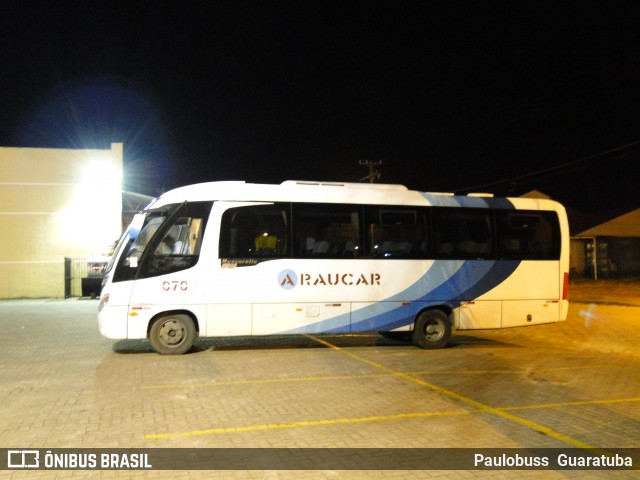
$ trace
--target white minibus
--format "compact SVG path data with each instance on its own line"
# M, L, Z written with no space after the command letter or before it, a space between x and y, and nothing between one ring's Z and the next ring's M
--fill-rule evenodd
M452 330L491 329L564 321L568 310L569 234L565 208L549 199L497 198L483 194L462 196L414 191L398 185L286 181L277 186L241 182L211 182L169 190L136 215L118 243L105 274L97 319L101 334L110 339L148 339L153 349L162 354L182 354L190 349L198 337L369 332L408 337L421 348L441 348L448 343Z

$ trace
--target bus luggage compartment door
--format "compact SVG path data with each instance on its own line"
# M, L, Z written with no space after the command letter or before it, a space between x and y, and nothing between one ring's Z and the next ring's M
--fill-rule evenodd
M278 334L319 333L327 332L338 333L350 332L350 314L351 306L349 302L336 303L266 304L253 304L252 325L252 335Z
M559 311L560 309L558 300L515 300L513 301L503 301L503 305L502 328L509 327L522 326L555 322L559 320Z
M473 329L483 329L500 328L502 319L502 302L498 300L493 301L472 301L462 302L458 310L459 314L458 323L455 327L460 330Z

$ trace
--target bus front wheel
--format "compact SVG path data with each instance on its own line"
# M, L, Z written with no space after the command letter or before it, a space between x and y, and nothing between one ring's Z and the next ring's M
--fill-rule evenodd
M193 321L187 314L176 314L162 317L156 320L153 324L150 330L149 335L150 344L155 351L160 354L182 354L188 351L194 344L196 337L196 329Z
M427 310L418 315L414 326L413 337L413 343L421 348L432 349L442 348L448 343L451 333L451 323L447 314L441 310L435 309Z

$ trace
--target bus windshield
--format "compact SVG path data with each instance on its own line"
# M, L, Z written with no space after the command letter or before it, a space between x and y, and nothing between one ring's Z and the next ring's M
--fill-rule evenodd
M145 216L144 223L137 236L130 236L129 243L124 249L114 276L114 281L119 281L161 275L186 269L195 265L198 260L204 228L211 206L211 202L194 202L181 205L174 205L160 211L151 211Z
M139 213L134 216L130 225L115 244L114 244L110 259L105 269L105 273L111 272L123 248L123 245L131 240L135 240L139 234L144 224L145 218L145 214Z
M139 260L144 252L154 234L155 234L167 217L164 214L154 215L148 217L143 228L130 246L125 256L125 261L126 265L133 268L137 268Z

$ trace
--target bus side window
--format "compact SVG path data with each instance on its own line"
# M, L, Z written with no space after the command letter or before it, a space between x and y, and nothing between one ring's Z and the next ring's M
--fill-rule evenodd
M219 248L219 258L283 258L289 256L289 204L269 204L267 205L254 205L232 208L225 211L222 215Z
M555 212L533 211L519 211L496 211L496 218L498 237L498 252L499 258L518 260L554 260L559 258L560 250L560 240L559 223Z
M311 204L297 203L293 205L294 254L295 258L357 258L361 255L360 250L360 207L352 205L326 204Z
M423 208L396 206L379 206L377 207L367 207L366 216L368 255L371 258L396 259L408 259L427 258L429 242L426 227L427 209Z
M494 257L493 248L493 228L492 213L489 209L455 208L448 208L434 207L432 211L435 248L435 257L439 259L488 259Z

